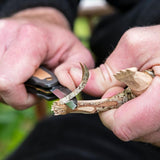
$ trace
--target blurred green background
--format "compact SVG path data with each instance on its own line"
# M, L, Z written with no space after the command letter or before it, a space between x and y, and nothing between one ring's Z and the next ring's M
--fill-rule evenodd
M35 114L35 107L32 107L28 109L22 111L18 111L7 105L1 104L0 102L0 160L4 160L6 156L7 156L13 152L23 141L34 127L37 122L37 118ZM79 18L77 18L77 19L74 26L74 31L75 33L86 47L89 48L89 45L88 40L90 36L90 28L89 28L87 19L83 17Z
M14 150L15 150L17 146L21 143L28 134L33 127L36 122L36 116L35 118L34 108L27 109L23 111L18 111L14 109L9 106L2 104L0 104L0 160L2 160L9 154Z

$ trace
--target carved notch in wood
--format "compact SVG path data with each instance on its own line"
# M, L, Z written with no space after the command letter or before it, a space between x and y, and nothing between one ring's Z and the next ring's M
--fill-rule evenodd
M131 89L133 93L137 96L141 94L148 88L151 83L153 78L152 77L149 73L145 71L143 72L137 71L137 68L135 67L131 67L133 68L127 68L129 69L122 70L118 72L114 75L116 79L124 83Z

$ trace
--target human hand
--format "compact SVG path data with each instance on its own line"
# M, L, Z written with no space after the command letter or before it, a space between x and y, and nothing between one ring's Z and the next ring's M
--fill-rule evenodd
M59 11L45 7L47 8L38 8L25 10L18 13L9 18L4 19L0 20L0 84L0 99L6 103L18 109L23 109L29 107L37 102L37 97L31 94L27 93L24 84L33 74L38 67L42 64L44 65L54 72L54 71L62 85L66 86L72 89L75 87L72 78L68 74L68 70L72 67L80 67L78 62L84 63L90 68L94 66L94 63L90 53L79 41L72 33L69 28L69 24L65 18Z
M122 37L117 46L113 52L106 61L106 62L99 67L90 71L90 78L85 89L86 92L95 96L110 97L122 91L125 85L116 80L113 75L119 70L131 67L136 67L140 70L145 70L151 68L154 70L156 76L153 80L151 85L143 94L128 102L121 106L120 108L111 110L106 112L103 112L99 114L103 124L112 130L116 136L125 141L133 140L151 143L156 145L160 145L160 101L159 97L160 91L160 68L159 64L160 58L160 27L158 24L157 26L143 27L139 27L128 30ZM75 82L79 83L78 79L79 75L78 70L72 69L70 72Z

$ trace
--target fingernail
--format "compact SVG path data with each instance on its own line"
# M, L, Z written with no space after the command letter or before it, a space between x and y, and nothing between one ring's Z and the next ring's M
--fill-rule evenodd
M82 70L79 68L71 68L70 71L70 73L72 77L78 79L76 78L81 78L82 76Z

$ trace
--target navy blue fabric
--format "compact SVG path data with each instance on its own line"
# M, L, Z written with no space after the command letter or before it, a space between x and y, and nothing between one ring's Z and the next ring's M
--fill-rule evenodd
M97 115L88 115L72 114L74 115L69 114L64 116L51 117L41 122L37 125L33 131L29 136L13 155L6 160L153 160L160 160L160 148L155 148L150 145L142 143L134 142L123 142L114 136L112 132L110 132L107 128L103 126Z
M72 26L75 18L77 14L77 8L79 1L80 0L1 0L0 3L0 18L5 17L11 16L13 14L19 11L29 8L40 7L44 7L44 6L48 7L52 7L57 9L61 11L66 17Z
M107 2L108 2L112 5L118 9L122 11L125 11L130 9L134 6L139 2L142 0L107 0Z

